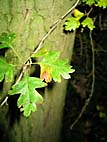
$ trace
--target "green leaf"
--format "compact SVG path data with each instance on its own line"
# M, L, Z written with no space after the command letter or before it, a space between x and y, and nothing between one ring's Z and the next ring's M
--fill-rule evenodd
M47 61L52 63L53 62L59 58L60 54L60 52L58 51L50 51L44 56L43 61L43 62L47 62Z
M38 57L45 56L43 55L47 54L48 50L47 49L43 47L44 48L41 48L38 52L33 54L32 56L33 58Z
M106 114L103 112L99 112L99 117L102 118L106 118Z
M13 82L14 76L14 66L10 64L9 63L7 71L5 75L5 80L8 82Z
M14 67L10 64L7 63L5 59L1 58L0 59L0 83L4 78L5 76L5 80L8 82L12 82L13 81L14 73Z
M74 17L69 17L71 18L68 18L64 25L65 30L68 31L74 30L78 28L79 28L80 24L79 19Z
M38 64L40 64L41 68L43 68L44 72L43 70L42 73L45 72L47 72L48 76L47 74L47 79L48 77L49 76L50 79L50 75L51 75L54 81L57 82L61 82L61 76L65 79L69 79L70 77L69 73L73 73L74 71L74 69L70 69L73 67L68 64L68 60L64 59L59 59L60 53L59 51L51 51L45 56L44 57ZM44 78L45 79L46 81L46 78Z
M12 90L9 91L9 93L10 95L21 94L18 100L17 104L19 108L23 111L24 111L24 116L26 116L26 117L30 115L31 111L35 112L36 110L36 104L34 103L41 103L43 102L43 98L42 97L35 89L37 88L41 88L46 86L47 84L43 82L38 78L26 76L24 76L24 77L18 84L14 85L13 84Z
M102 9L107 8L107 0L99 0L96 5L97 6L102 7L104 8Z
M83 27L87 27L86 26L91 30L93 30L95 27L93 22L91 18L87 17L82 23Z
M13 41L16 37L15 33L8 34L8 33L3 32L0 36L0 49L5 48L11 48L13 43Z
M91 5L95 4L95 5L100 7L105 8L107 7L107 0L81 0L84 2L89 5Z
M91 5L95 4L96 0L81 0L84 2L89 5Z

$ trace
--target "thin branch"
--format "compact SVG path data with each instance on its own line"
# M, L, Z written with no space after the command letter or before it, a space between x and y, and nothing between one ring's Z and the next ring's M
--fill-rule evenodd
M26 69L28 64L25 65L24 64L21 72L19 76L14 85L18 84L18 83L21 79Z
M21 79L27 67L30 63L29 62L33 54L37 53L42 47L42 46L44 42L49 36L56 28L62 21L65 17L67 17L78 4L80 0L77 0L75 4L62 16L60 17L62 18L60 18L54 22L54 23L50 28L50 29L42 38L38 44L36 48L33 53L29 56L22 67L22 70L18 78L19 79L17 79L15 84L17 84ZM5 100L7 101L8 98L6 96ZM0 104L5 104L3 102Z
M88 17L92 11L93 10L92 6L91 8L87 14L86 13L87 17Z
M90 41L92 52L92 78L91 91L87 100L86 100L84 105L80 113L76 119L70 127L71 131L72 130L74 126L75 126L82 116L84 112L85 111L87 106L88 106L93 95L95 82L95 59L94 50L94 46L92 36L92 31L90 31Z
M25 65L22 67L22 72L21 72L18 80L17 83L21 80L23 74L26 68L27 67L24 66L26 66L29 64L29 61L33 54L37 53L42 47L42 46L44 42L49 36L56 28L62 21L65 17L69 15L73 9L77 6L80 0L77 0L75 4L62 16L60 17L62 18L60 18L54 22L54 23L51 27L49 31L44 35L38 44L36 48L33 53L29 56L25 62ZM24 67L24 69L23 68Z
M56 20L52 26L51 26L49 31L44 35L37 46L35 50L31 55L27 60L29 60L29 58L31 58L32 55L38 52L41 48L44 42L48 37L56 28L62 21L64 19L67 17L78 4L80 0L77 0L75 4L62 16L57 20Z
M0 106L1 108L6 102L7 104L8 96L6 96L1 103Z

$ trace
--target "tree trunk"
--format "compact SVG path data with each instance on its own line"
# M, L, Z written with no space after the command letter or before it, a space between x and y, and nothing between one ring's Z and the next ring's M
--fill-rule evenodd
M62 0L57 1L55 0L0 0L0 33L4 32L16 33L17 37L14 44L14 48L21 58L23 62L27 59L32 52L39 41L47 32L55 21L61 17L73 4L75 0L70 1ZM9 116L7 119L7 106L0 108L0 125L1 139L0 141L17 142L58 142L60 139L60 134L62 119L62 115L66 93L66 89L67 81L63 80L61 81L63 82L54 84L51 89L46 88L44 98L44 102L42 105L38 105L38 109L37 112L31 114L30 118L26 118L21 115L19 121L15 121L14 125L10 128L9 121ZM43 45L47 47L54 50L61 50L61 58L67 58L71 60L72 51L74 39L74 34L64 34L63 31L63 21L57 28L49 37ZM21 64L18 60L16 55L14 55L12 51L7 51L5 55L8 61L17 64ZM10 88L10 84L4 83L3 91L1 97L5 96ZM17 71L20 68L16 68Z

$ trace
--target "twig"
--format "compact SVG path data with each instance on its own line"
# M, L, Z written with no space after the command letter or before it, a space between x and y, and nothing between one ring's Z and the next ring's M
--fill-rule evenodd
M37 53L42 47L42 46L44 42L48 37L56 28L62 21L65 17L69 15L73 9L77 6L80 0L77 0L75 4L62 16L60 17L62 18L60 18L54 22L54 23L51 27L49 31L44 35L38 44L36 48L33 53L29 56L25 62L25 66L23 66L22 69L22 71L19 76L17 83L20 81L25 70L24 68L23 70L23 67L27 68L25 67L27 66L29 61L33 54Z
M80 0L77 0L75 4L62 16L57 20L56 20L52 26L51 26L49 31L44 35L37 46L35 50L31 55L27 60L29 60L29 58L31 58L32 55L36 53L41 49L42 45L44 42L48 37L56 28L62 21L65 17L67 17L78 4Z
M30 58L31 60L32 55L36 53L41 49L44 42L49 36L56 28L62 21L65 17L69 15L73 9L77 6L80 0L77 0L75 4L62 16L60 17L62 18L60 18L54 22L54 23L50 28L50 29L42 38L38 44L36 48L33 53L29 56L22 67L22 70L17 80L16 81L15 85L18 84L18 83L21 79L26 69L29 64ZM7 101L8 98L6 96L5 100ZM3 103L4 101L0 104L5 104Z
M91 91L87 100L86 100L84 105L80 113L76 119L70 127L71 131L75 125L79 120L82 116L84 112L85 111L87 106L88 106L93 95L95 82L95 59L94 50L94 46L92 37L92 33L90 30L90 42L92 50L92 78Z
M92 6L91 8L87 14L86 13L87 17L88 17L92 11L93 10Z
M9 96L6 96L0 105L1 108L5 103L7 103L8 97Z

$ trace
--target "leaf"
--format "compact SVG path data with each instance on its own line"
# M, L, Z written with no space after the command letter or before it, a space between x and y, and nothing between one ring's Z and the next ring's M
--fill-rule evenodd
M13 82L14 76L14 66L10 64L9 63L7 71L5 75L5 80L8 82Z
M103 7L103 9L107 7L107 0L99 0L96 5L96 6Z
M103 112L99 112L99 117L102 118L106 118L106 114Z
M22 111L24 111L24 116L26 116L26 117L30 115L31 111L35 112L37 108L36 109L36 104L34 103L41 103L43 102L43 98L42 97L35 89L37 88L41 88L46 86L47 84L43 82L38 78L26 76L24 76L24 78L17 84L12 86L12 90L9 91L9 93L10 95L21 94L18 100L17 104L18 106L21 110Z
M93 30L95 27L93 22L91 18L87 17L82 23L83 27L87 27L86 26L91 30Z
M41 48L38 52L33 54L32 56L33 58L38 57L45 56L43 55L47 54L48 50L45 48Z
M13 43L13 41L16 37L15 33L8 34L8 33L3 32L0 36L0 49L5 48L11 48Z
M71 31L76 29L79 28L80 24L79 20L77 19L79 18L71 17L69 18L68 18L64 25L65 30L67 31Z
M68 60L64 59L59 59L60 53L59 51L51 51L46 55L44 57L38 64L40 64L41 68L41 79L45 80L47 83L47 79L49 83L52 79L52 77L54 81L57 82L61 82L61 76L65 79L69 79L70 77L69 73L73 73L74 71L74 69L70 69L73 67L68 64ZM45 72L45 76L44 78L44 74Z
M95 4L95 5L103 8L103 9L107 7L107 0L81 0L84 2L89 5L91 5Z
M80 12L78 9L74 9L73 13L75 17L79 20L80 19L84 16L84 13Z
M42 63L41 68L40 79L45 80L47 83L52 81L51 68L50 67L45 65L45 67Z
M8 82L12 82L13 81L14 73L14 67L10 64L7 63L5 59L1 58L0 59L0 83L4 78L5 76L5 80Z
M98 0L81 0L84 2L89 5L91 5L96 4L94 3Z

